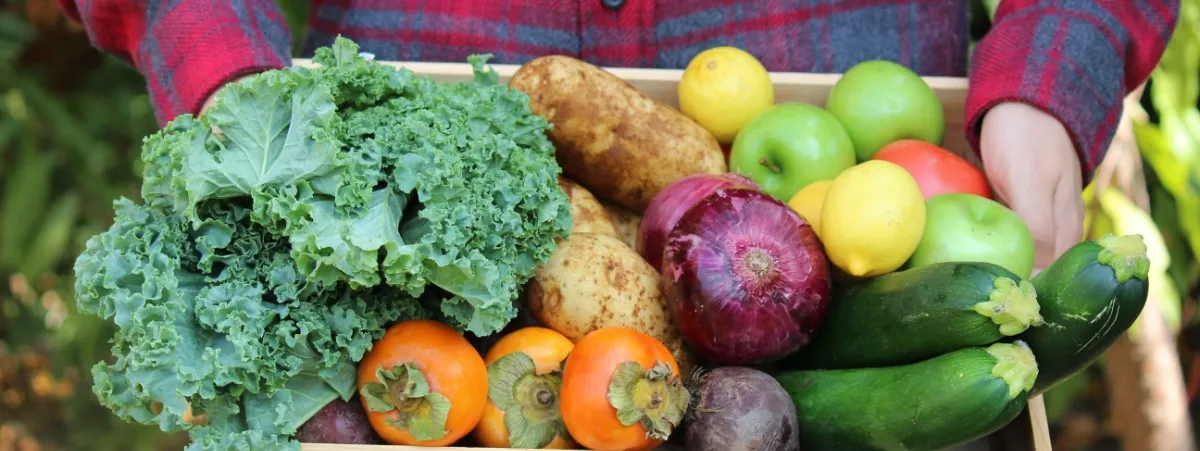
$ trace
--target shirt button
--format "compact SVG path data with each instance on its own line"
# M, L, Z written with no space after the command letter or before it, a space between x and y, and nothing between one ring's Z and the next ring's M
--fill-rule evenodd
M625 4L625 0L601 0L601 4L607 9L615 11L621 8Z

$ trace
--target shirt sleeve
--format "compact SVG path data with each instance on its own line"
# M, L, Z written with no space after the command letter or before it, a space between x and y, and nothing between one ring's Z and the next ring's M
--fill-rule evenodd
M1145 81L1161 57L1176 24L1180 0L1002 0L996 12L993 29L977 44L969 72L970 86L966 102L966 136L977 152L983 115L993 106L1008 101L1025 102L1054 116L1066 127L1082 164L1084 184L1088 182L1111 142L1121 115L1124 96Z
M197 114L205 100L222 85L241 76L290 65L291 34L281 13L272 0L57 0L66 15L82 24L93 46L130 64L144 75L159 125L163 125L182 113Z

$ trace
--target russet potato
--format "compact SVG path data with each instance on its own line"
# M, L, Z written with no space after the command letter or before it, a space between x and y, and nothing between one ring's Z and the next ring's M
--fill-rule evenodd
M619 237L618 233L607 212L598 199L584 187L564 177L559 177L559 185L567 196L569 201L573 223L571 233L593 233Z
M656 338L672 351L682 371L689 371L693 361L673 323L660 287L660 275L635 251L613 236L590 233L573 233L569 238L560 242L557 250L528 283L524 292L524 302L539 322L574 341L595 330L610 327L625 327L640 331Z
M556 156L565 176L583 185L600 198L613 201L641 213L660 190L678 178L697 173L719 174L728 170L723 153L715 137L700 125L677 110L654 100L611 73L589 63L566 56L545 56L533 60L521 66L510 79L509 86L529 95L531 111L547 120L554 126L547 134L556 147Z
M601 201L600 203L606 211L610 220L616 231L616 235L627 245L632 249L636 249L637 238L642 216L622 206L606 201Z

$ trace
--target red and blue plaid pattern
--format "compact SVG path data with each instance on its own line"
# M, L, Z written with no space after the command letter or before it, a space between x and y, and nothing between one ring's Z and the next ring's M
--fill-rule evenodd
M773 71L840 72L865 59L888 59L905 65L924 75L968 76L968 8L965 0L624 0L313 0L304 56L342 34L383 60L462 62L471 53L493 53L493 63L521 63L545 54L566 54L603 66L682 68L697 53L712 46L731 45L747 50ZM1179 0L1003 0L993 30L979 44L970 65L971 84L966 112L967 136L975 144L981 116L994 104L1012 100L1030 103L1058 117L1071 133L1088 178L1111 141L1126 93L1146 79L1162 53L1178 14ZM272 0L58 0L67 14L83 23L94 45L123 59L145 74L160 124L184 112L196 112L208 96L222 84L238 76L290 64L290 32ZM605 3L622 3L615 9Z
M1022 101L1036 106L1058 118L1071 136L1080 158L1085 184L1102 159L1113 137L1122 112L1123 97L1144 82L1159 60L1176 23L1180 2L1160 0L1003 0L998 8L992 30L976 47L970 71L970 87L967 100L967 138L978 148L979 127L988 108L1004 101Z

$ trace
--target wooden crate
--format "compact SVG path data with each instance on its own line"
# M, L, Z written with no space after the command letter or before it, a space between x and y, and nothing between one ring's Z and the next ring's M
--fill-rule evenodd
M1031 398L1025 411L1005 428L988 438L990 451L1050 451L1051 447L1046 413L1042 396ZM924 77L926 81L940 100L944 108L946 133L943 146L977 165L981 164L963 135L967 82L966 78L940 77ZM776 102L805 102L823 106L829 91L840 78L840 74L789 73L774 72L771 76L775 89ZM673 107L678 108L677 85L682 76L682 70L631 68L604 68L652 98ZM402 62L379 62L396 67L404 67L434 80L449 83L473 80L472 66L464 63ZM448 451L479 451L484 448L445 447L441 448L423 448L400 446L335 445L327 444L303 444L302 451L392 451L426 449L438 449ZM495 64L490 66L499 73L502 83L506 83L519 66ZM295 59L294 66L314 66L310 59Z

